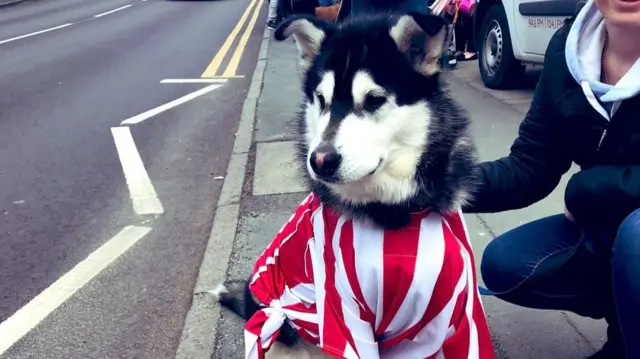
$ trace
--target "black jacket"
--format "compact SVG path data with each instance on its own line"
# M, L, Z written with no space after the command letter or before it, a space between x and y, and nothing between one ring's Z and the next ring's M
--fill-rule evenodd
M623 102L610 121L601 116L589 103L582 89L569 72L565 59L565 44L572 21L568 21L551 39L546 52L543 72L535 92L531 107L519 129L519 133L508 156L498 160L481 164L479 169L480 185L471 204L464 209L468 212L496 212L527 207L548 196L558 184L563 174L567 172L573 161L581 167L581 171L570 179L565 192L565 205L578 224L588 227L616 228L627 215L640 207L640 95Z

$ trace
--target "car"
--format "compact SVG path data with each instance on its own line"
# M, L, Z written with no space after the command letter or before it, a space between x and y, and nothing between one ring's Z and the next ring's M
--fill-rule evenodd
M544 60L544 55L549 42L556 30L561 27L566 19L574 15L584 4L586 0L478 0L475 8L473 26L476 47L478 51L478 64L481 77L485 86L494 89L505 89L517 84L525 70L526 64L542 64Z

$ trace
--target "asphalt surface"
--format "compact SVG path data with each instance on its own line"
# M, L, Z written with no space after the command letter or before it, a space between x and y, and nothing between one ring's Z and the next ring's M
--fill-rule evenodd
M133 138L165 212L158 216L140 216L135 213L110 129L124 120L202 88L208 84L160 84L164 78L199 78L245 11L250 0L186 1L147 0L32 0L0 10L0 324L128 225L145 225L153 230L83 287L0 357L4 358L171 358L174 354L212 222L213 214L232 146L237 122L257 57L267 6L263 6L236 73L244 78L230 78L221 88L130 127ZM71 25L23 38L19 37L67 24ZM99 17L94 16L129 5L133 6Z

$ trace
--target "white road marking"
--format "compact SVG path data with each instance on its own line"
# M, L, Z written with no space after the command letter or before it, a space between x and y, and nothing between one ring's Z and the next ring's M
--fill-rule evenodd
M196 78L192 79L165 79L161 81L162 84L171 83L176 84L174 83L183 84L188 84L209 83L226 83L228 79L220 79L200 78Z
M208 86L177 99L165 104L140 114L132 117L121 122L121 125L130 125L137 124L160 113L180 105L189 101L212 91L223 86L220 84L213 84Z
M92 16L95 18L99 18L116 12L130 7L133 5L129 4L115 9L102 13Z
M112 127L111 130L117 151L123 170L133 204L135 212L140 215L145 214L162 214L164 211L162 204L158 198L152 183L145 168L134 141L129 127Z
M117 234L47 288L7 319L0 324L0 356L36 326L57 308L142 238L152 230L148 227L127 226Z
M0 41L0 44L2 44L22 39L37 35L56 30L64 28L73 25L73 23L67 23L62 25L31 33L3 40Z

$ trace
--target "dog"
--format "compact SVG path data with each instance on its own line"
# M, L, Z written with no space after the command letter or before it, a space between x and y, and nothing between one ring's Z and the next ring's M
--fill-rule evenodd
M213 292L221 304L247 320L245 331L246 358L401 358L494 359L491 340L477 289L473 256L460 209L473 193L477 154L469 134L469 116L452 100L440 78L439 61L448 38L448 23L440 17L420 14L380 14L336 24L309 17L293 17L281 23L274 35L279 42L293 37L299 49L300 65L303 72L301 110L297 118L297 160L311 192L256 262L253 276L247 281L227 281Z

